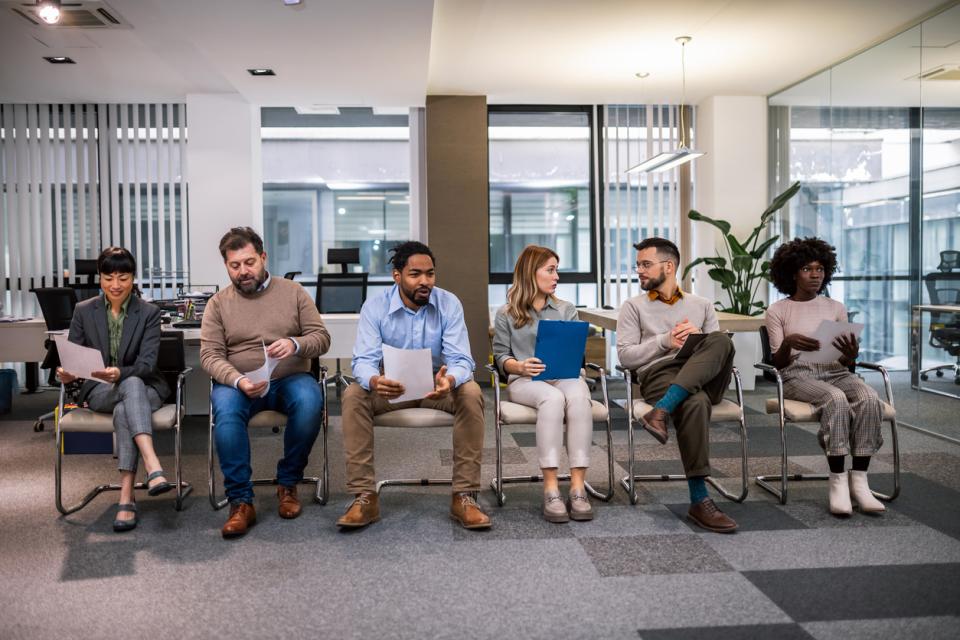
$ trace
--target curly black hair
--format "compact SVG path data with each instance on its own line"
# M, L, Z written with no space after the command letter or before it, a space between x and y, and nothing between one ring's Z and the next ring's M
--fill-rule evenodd
M388 261L395 270L402 272L408 261L411 256L420 254L429 256L435 265L436 262L434 256L428 246L416 241L407 241L391 248L392 255Z
M796 291L796 276L802 267L814 261L819 262L824 268L824 277L820 291L821 292L828 286L836 270L837 260L835 247L823 240L815 237L794 239L781 245L775 252L770 263L770 278L775 287L784 295L793 295Z

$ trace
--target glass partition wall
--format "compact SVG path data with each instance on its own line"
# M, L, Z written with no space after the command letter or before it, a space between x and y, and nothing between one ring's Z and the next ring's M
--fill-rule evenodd
M960 270L954 251L960 251L960 64L960 7L954 7L894 37L815 76L770 97L771 193L778 193L796 179L803 185L800 193L780 215L781 234L786 238L818 236L836 246L839 266L828 295L844 302L853 321L864 323L860 357L891 369L899 417L906 423L960 439L960 423L955 418L960 405L960 378L950 365L956 364L960 350L960 312L930 310L930 305L958 305Z

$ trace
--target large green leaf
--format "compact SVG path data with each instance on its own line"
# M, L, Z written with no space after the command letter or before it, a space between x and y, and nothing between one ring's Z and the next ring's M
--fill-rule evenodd
M743 246L736 237L731 234L726 234L726 238L731 248L732 252L734 256L744 256L749 254Z
M698 258L685 266L681 279L685 279L690 271L696 266L700 264L706 264L721 267L726 267L726 259L719 256L713 257L704 257Z
M785 205L800 189L800 181L795 182L783 192L775 198L761 216L761 221L766 222L769 217Z
M738 255L733 258L732 264L733 268L740 271L749 272L751 271L754 264L754 258L749 255Z
M711 279L722 284L724 288L730 287L735 285L737 280L736 275L734 272L724 268L713 268L708 271L708 274Z
M729 222L722 220L716 220L702 214L695 210L690 210L687 217L691 220L704 222L713 225L726 235L730 232L731 226Z
M762 243L754 250L750 254L756 259L761 259L769 248L771 246L781 237L779 235L775 235Z

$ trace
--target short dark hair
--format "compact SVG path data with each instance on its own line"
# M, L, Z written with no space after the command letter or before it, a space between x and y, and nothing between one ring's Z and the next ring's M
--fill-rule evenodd
M650 248L656 248L658 254L667 254L678 268L680 264L680 252L676 245L667 239L656 237L647 238L638 243L634 244L634 247L638 252Z
M793 295L796 291L796 282L795 277L802 267L814 261L818 262L824 267L824 277L820 292L826 288L835 272L837 265L837 260L835 248L824 240L814 237L794 239L781 245L775 252L770 263L770 278L776 289L785 295Z
M253 246L258 255L263 253L263 240L251 227L232 227L221 239L219 245L219 250L225 262L227 251L239 250L249 244Z
M137 270L136 261L130 251L121 247L111 246L104 249L99 255L97 259L97 269L99 274L127 273L136 275Z
M436 261L432 252L428 246L418 241L407 241L391 248L392 255L389 260L395 270L402 271L407 264L411 256L416 255L428 255L435 265Z

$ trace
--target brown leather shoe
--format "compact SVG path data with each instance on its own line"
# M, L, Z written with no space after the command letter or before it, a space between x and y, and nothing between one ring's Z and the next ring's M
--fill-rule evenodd
M256 522L256 514L253 505L248 503L238 503L230 505L230 514L228 519L221 531L223 538L231 538L240 537L246 534L249 528L253 526Z
M492 524L489 516L485 514L475 500L471 492L453 493L451 504L450 517L455 520L462 526L467 529L485 529L490 528Z
M670 423L670 415L666 410L655 407L643 416L641 420L643 428L655 438L660 444L665 444L668 439L668 432L667 428Z
M340 517L336 523L337 526L343 528L361 528L380 520L378 496L375 492L363 492L357 495L343 516Z
M719 533L733 533L738 527L737 523L718 508L712 499L708 498L698 503L690 506L687 517L697 525L707 530Z
M301 504L297 496L297 486L289 487L280 484L277 489L277 494L279 501L279 514L281 518L292 519L300 515L302 509Z

